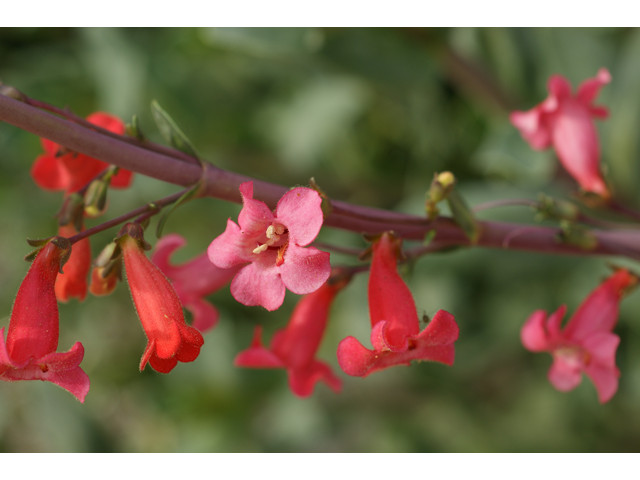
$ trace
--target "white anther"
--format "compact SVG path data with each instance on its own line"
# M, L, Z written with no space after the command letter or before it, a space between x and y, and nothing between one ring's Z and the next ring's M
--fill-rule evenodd
M269 246L269 244L264 244L257 247L253 250L253 253L256 254L262 253L262 252L267 250Z

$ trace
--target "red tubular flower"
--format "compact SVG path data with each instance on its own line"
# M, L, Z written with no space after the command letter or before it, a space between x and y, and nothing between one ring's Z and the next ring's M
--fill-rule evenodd
M620 338L612 332L618 318L619 303L624 293L638 282L638 278L625 269L620 269L611 276L588 296L575 313L564 329L560 331L560 325L566 312L566 306L562 306L547 318L547 313L542 310L535 311L522 328L521 337L524 347L533 352L549 351L554 359L548 374L549 380L556 389L566 392L574 389L581 383L583 371L595 385L600 403L607 403L618 390L618 378L620 373L615 364L615 354Z
M59 145L47 139L42 138L42 143L45 153L37 158L31 170L32 177L38 186L46 190L63 190L67 194L78 191L90 182L94 177L107 168L109 164L81 153L69 152ZM95 112L87 117L87 121L116 134L123 135L125 131L125 124L117 117L101 112ZM128 188L132 179L132 171L121 169L111 180L111 186L115 188Z
M452 315L441 309L420 333L418 316L413 298L410 291L397 271L397 260L400 252L401 240L386 232L373 245L373 255L370 272L369 285L369 308L372 327L371 340L374 350L368 350L358 340L351 336L342 340L338 347L338 361L344 372L350 375L364 377L376 371L396 365L410 365L410 360L430 360L452 365L454 360L454 342L458 339L459 329Z
M165 276L146 256L141 245L143 241L142 229L139 225L129 223L124 226L119 241L123 256L127 279L137 312L148 340L147 346L141 360L140 367L141 372L148 362L152 368L161 373L169 373L179 362L190 362L196 359L204 342L202 335L194 328L186 324L181 304L175 291Z
M600 173L600 154L598 137L593 118L607 119L608 109L592 104L601 87L610 82L611 77L607 69L601 68L595 78L583 81L574 97L571 92L571 86L565 77L558 75L551 76L548 83L549 96L545 101L527 112L515 111L510 116L511 122L535 150L541 150L553 145L562 165L576 180L584 190L595 193L607 199L611 195Z
M59 301L66 302L71 298L78 298L79 301L83 301L87 293L87 277L91 267L91 252L89 238L86 238L74 244L69 260L64 264L64 273L58 275L55 285L55 290L56 296ZM59 235L63 237L71 237L79 233L76 229L73 223L59 227Z
M203 333L213 328L218 322L219 312L211 303L203 299L203 297L215 292L231 281L242 266L238 266L227 269L219 268L212 264L206 252L183 264L175 266L171 264L169 260L174 251L186 244L185 239L177 234L169 234L160 239L156 245L154 253L151 260L170 280L183 306L193 314L192 326Z
M89 390L90 382L88 377L79 365L84 357L84 349L79 341L66 353L56 353L59 336L59 315L54 286L62 260L71 247L67 239L55 237L38 253L19 289L13 306L6 343L4 339L4 328L0 329L0 381L34 380L49 381L65 389L82 403Z
M331 305L337 293L347 284L349 280L343 280L333 284L327 282L314 292L303 297L298 303L286 328L278 331L274 334L269 350L261 342L262 326L256 326L253 340L250 347L239 354L234 361L235 366L254 368L286 368L289 376L289 385L294 394L300 397L307 397L312 394L316 383L321 380L338 393L341 389L342 383L333 373L327 364L315 359L315 355L323 336Z

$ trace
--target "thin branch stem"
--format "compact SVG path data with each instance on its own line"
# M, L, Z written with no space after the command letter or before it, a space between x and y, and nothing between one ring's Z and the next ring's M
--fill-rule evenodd
M148 213L156 214L164 207L178 200L187 190L183 190L148 204L142 206L118 217L83 231L69 238L69 240L72 245L83 239L111 228L114 227L131 219Z

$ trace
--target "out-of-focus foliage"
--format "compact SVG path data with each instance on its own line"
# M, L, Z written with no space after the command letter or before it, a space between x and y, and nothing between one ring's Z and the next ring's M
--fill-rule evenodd
M633 203L639 200L640 30L630 29L17 29L0 29L0 80L37 99L69 108L83 117L96 110L108 111L128 121L137 113L146 136L161 142L149 106L154 98L168 111L204 158L225 169L288 186L307 184L312 176L332 198L422 215L424 196L436 171L453 170L469 204L501 198L534 198L538 191L568 197L575 184L559 170L552 152L533 152L507 120L509 108L529 109L546 97L546 79L553 73L565 74L575 85L604 66L610 70L614 81L603 89L599 102L611 107L611 119L599 124L604 161L617 193ZM110 297L60 305L62 351L81 340L87 351L82 365L93 383L84 406L58 387L40 382L0 383L0 451L638 451L640 439L640 293L624 300L617 333L622 337L617 359L622 373L619 393L605 407L598 404L594 387L587 380L571 394L556 392L546 379L550 356L525 351L518 334L529 313L538 308L553 310L565 302L571 312L606 274L605 259L569 258L475 249L429 255L405 272L420 314L445 309L454 314L461 328L454 367L426 363L390 369L363 380L344 376L344 392L336 396L323 384L310 399L300 400L289 393L285 372L242 370L231 366L235 354L248 346L255 323L264 324L267 338L286 323L297 298L289 292L282 308L274 313L237 304L226 289L209 297L221 310L220 326L207 335L198 361L180 365L169 375L136 370L146 341L124 284ZM29 177L29 167L42 149L36 136L0 123L0 326L7 326L13 297L28 267L22 258L30 250L24 240L55 234L55 214L62 194L40 191ZM169 218L164 232L179 231L190 243L175 256L183 261L203 251L240 206L206 198L186 205ZM361 274L337 299L320 355L338 369L335 354L339 340L351 334L368 344L367 277ZM175 191L176 187L138 176L131 190L111 192L107 219ZM533 212L517 207L482 213L481 217L533 223ZM353 233L323 229L322 241L364 247L364 241ZM115 234L115 230L91 238L95 255ZM334 262L356 263L355 259L332 254Z

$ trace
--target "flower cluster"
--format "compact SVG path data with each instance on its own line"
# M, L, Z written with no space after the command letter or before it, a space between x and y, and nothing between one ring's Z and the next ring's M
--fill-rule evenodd
M336 361L345 375L363 377L393 366L410 366L412 361L430 361L452 366L460 330L452 314L440 309L422 326L413 295L397 269L404 258L402 235L395 235L380 218L373 235L364 235L372 245L358 258L371 258L369 265L331 267L330 254L312 246L333 206L312 181L313 188L296 187L283 194L274 209L254 197L254 184L250 180L239 185L242 207L236 222L228 218L226 229L212 241L206 251L182 264L171 263L172 254L187 243L182 236L173 233L160 239L150 260L144 251L152 249L143 236L149 218L175 199L179 205L188 196L175 194L110 222L112 226L132 219L94 261L90 287L87 283L92 261L89 237L96 229L85 230L85 219L105 212L107 187L126 188L132 183L132 173L43 139L44 154L37 158L31 172L36 183L44 189L64 191L64 204L58 216L58 236L30 243L39 247L14 302L6 337L0 328L0 381L43 380L61 386L83 403L89 390L89 378L80 366L85 350L79 341L68 352L57 352L59 336L58 302L86 299L87 290L98 296L113 292L124 270L133 303L147 340L139 366L140 372L149 364L156 372L169 373L181 362L194 362L204 344L203 334L217 325L221 313L206 297L230 283L230 294L244 306L260 306L271 312L281 308L287 290L301 296L286 326L275 331L267 347L262 340L263 326L255 327L251 344L237 355L233 364L245 368L285 368L292 393L309 398L320 381L338 393L343 388L341 379L319 351L327 329L333 302L355 275L368 270L368 298L371 349L350 335L337 344ZM614 360L620 339L614 332L621 299L640 279L626 268L619 268L587 297L564 328L560 327L567 308L563 306L550 315L537 309L520 330L523 346L533 352L548 352L554 357L548 376L552 385L560 391L571 391L581 382L583 372L594 383L600 403L606 403L616 394L620 373ZM608 70L602 68L595 78L582 82L575 96L567 79L556 74L548 81L549 97L531 110L512 112L510 119L534 150L553 146L562 165L574 177L582 189L603 199L600 205L617 206L601 173L598 135L592 118L607 118L607 109L592 105L601 88L611 80ZM413 223L421 228L442 221L466 236L468 244L475 244L487 234L457 191L452 172L437 174L427 195L426 216ZM87 118L93 129L124 135L124 123L109 114L97 112ZM441 220L437 204L447 199L453 218ZM557 215L574 227L582 218L576 207L574 215ZM575 248L597 248L597 240L572 244ZM410 256L417 257L428 250L422 245ZM191 313L194 321L186 323L183 307ZM195 187L185 193L201 192Z

